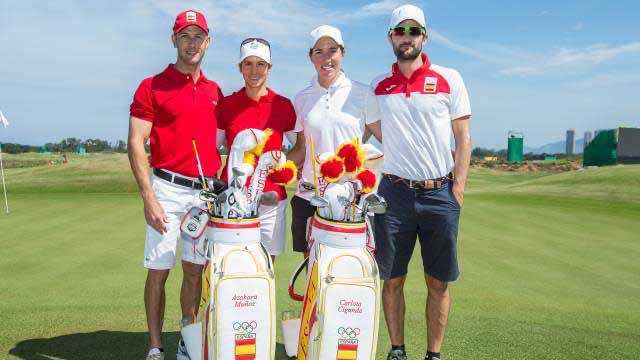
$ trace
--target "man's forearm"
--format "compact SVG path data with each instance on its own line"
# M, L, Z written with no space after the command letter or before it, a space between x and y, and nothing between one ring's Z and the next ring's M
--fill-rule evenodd
M454 162L454 174L455 172L454 182L458 188L464 189L465 187L468 174L471 156L471 140L469 135L465 135L460 141L456 141L456 146Z
M130 141L129 143L128 152L129 161L141 195L144 201L150 197L154 196L151 185L150 178L150 168L146 152L144 148L144 144Z

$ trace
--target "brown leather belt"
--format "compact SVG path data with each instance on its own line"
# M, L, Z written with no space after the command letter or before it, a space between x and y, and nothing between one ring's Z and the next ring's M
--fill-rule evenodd
M387 177L393 184L400 183L412 189L420 189L431 190L440 189L444 184L449 182L453 180L453 174L449 172L449 174L440 178L423 180L413 180L407 179L391 174L383 174L383 176Z

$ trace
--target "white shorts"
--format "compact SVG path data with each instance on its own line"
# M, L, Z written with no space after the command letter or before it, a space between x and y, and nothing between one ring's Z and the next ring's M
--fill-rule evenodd
M178 244L178 238L182 238L182 260L188 262L201 265L205 263L205 235L195 240L189 236L181 233L180 226L183 217L188 210L193 207L206 208L206 203L199 199L199 190L189 188L166 181L152 175L151 181L154 192L169 221L166 225L167 232L163 234L159 233L148 224L146 226L146 236L144 254L144 268L161 270L173 268L176 264Z
M286 211L288 204L287 200L282 200L275 206L260 206L260 214L261 242L271 255L280 255L284 253L286 236Z

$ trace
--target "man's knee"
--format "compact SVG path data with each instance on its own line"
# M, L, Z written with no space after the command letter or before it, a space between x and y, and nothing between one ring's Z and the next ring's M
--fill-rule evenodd
M184 261L182 263L183 275L185 280L192 281L199 281L202 275L203 265L196 264Z
M404 286L406 278L406 276L395 278L393 279L385 280L383 284L383 293L386 295L398 295L402 293Z
M428 294L432 296L444 297L448 296L448 282L439 280L432 277L428 275L425 275L426 282L428 290Z
M165 284L169 275L169 270L163 270L149 269L147 275L147 284L154 286L159 286L164 287Z

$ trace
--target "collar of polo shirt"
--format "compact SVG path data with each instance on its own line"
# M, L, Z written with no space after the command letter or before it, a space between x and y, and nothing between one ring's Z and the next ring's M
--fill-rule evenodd
M340 71L339 77L329 86L329 89L334 89L342 86L346 84L348 84L349 79L348 79L343 71ZM312 80L311 81L311 86L324 90L328 90L328 89L321 86L318 80L317 76L313 76Z

